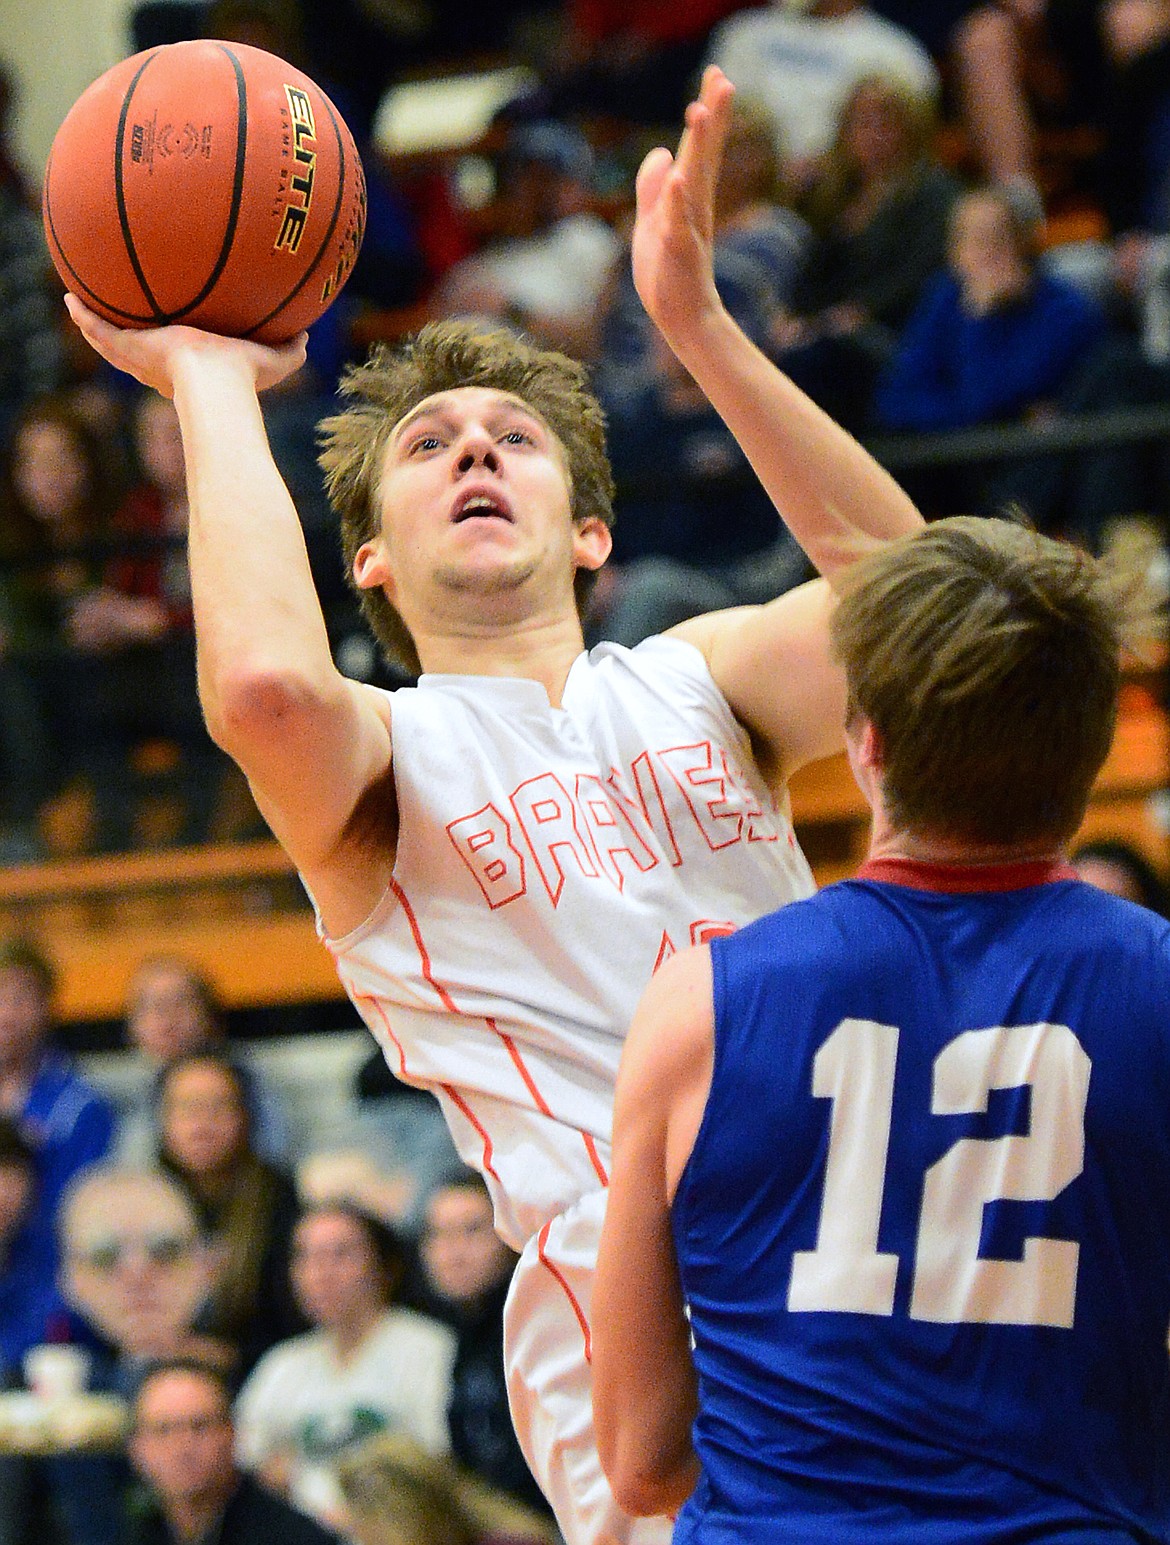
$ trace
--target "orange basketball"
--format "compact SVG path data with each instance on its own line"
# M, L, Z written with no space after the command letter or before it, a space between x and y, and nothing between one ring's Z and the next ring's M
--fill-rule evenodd
M53 261L65 285L108 321L129 328L181 323L270 343L285 341L315 321L338 295L352 268L363 237L366 206L364 175L353 139L330 100L308 77L276 56L246 45L199 39L146 51L117 64L91 85L71 108L53 142L43 188L43 220Z

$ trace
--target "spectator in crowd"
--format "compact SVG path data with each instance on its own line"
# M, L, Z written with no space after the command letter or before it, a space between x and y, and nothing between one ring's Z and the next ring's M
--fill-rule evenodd
M446 1459L429 1453L406 1433L389 1432L365 1442L343 1457L338 1466L339 1487L344 1501L346 1534L357 1545L553 1545L559 1538L554 1528Z
M1170 915L1170 902L1164 881L1148 858L1130 843L1118 838L1105 838L1084 842L1073 850L1070 860L1081 879L1123 899L1131 901L1164 916Z
M807 576L806 560L786 530L776 528L775 510L729 430L654 329L635 290L629 261L622 258L615 266L598 321L594 376L597 393L609 419L608 447L618 489L613 557L598 577L590 607L588 641L608 640L629 646L704 611L771 600ZM716 285L726 305L751 337L763 345L772 316L789 300L811 236L803 219L781 202L781 182L770 117L760 106L736 99L716 184L713 257ZM674 470L667 483L660 474L665 464Z
M753 336L761 335L772 315L790 303L798 274L807 259L812 236L808 224L787 205L772 117L762 105L736 96L733 104L727 142L717 174L714 205L713 258L716 286L725 303ZM661 377L659 337L636 291L625 245L610 270L587 353L593 364L598 391L612 420L623 417L628 396L637 397L646 383Z
M0 444L7 444L9 429L18 410L31 399L57 390L65 383L65 351L51 269L40 220L31 207L22 175L9 149L8 122L15 95L11 71L0 61Z
M885 427L906 430L956 429L1010 421L1043 423L1057 414L1119 409L1157 399L1157 381L1131 341L1110 331L1099 303L1069 281L1037 262L1031 225L1008 192L988 189L967 194L956 207L952 225L950 272L939 277L925 293L875 393L876 420ZM1057 532L1100 552L1112 519L1145 508L1153 483L1142 446L1124 444L1062 455L1043 452L966 466L960 472L929 472L911 480L921 502L939 514L974 509L980 514L1020 505L1040 529Z
M56 1213L63 1193L74 1174L105 1156L113 1137L113 1110L80 1076L70 1058L52 1043L53 1001L57 974L44 952L28 939L12 938L0 944L0 1114L14 1121L35 1154L39 1182L28 1220L39 1258L53 1262L57 1258L55 1234Z
M615 393L599 392L609 411L608 448L618 490L612 561L600 574L590 602L588 641L608 640L630 647L685 620L709 611L770 600L809 576L805 556L783 526L777 531L776 511L735 440L684 368L660 340L651 344L657 372L638 384L634 377ZM669 480L662 479L663 465L673 469Z
M877 390L877 413L884 427L915 430L952 429L1011 419L1055 401L1104 335L1104 319L1097 307L1073 286L1037 268L1033 231L1011 199L996 189L970 191L956 205L951 228L949 272L938 276L923 297Z
M961 188L932 155L935 115L933 102L895 82L873 76L858 81L845 101L834 143L803 205L816 235L792 292L790 305L779 311L771 327L769 350L791 376L838 420L856 429L864 424L878 369L885 363L926 284L945 263L951 214Z
M101 581L109 523L117 496L106 445L88 423L63 397L36 399L16 414L0 482L0 762L10 860L37 857L40 851L36 820L46 800L72 780L95 777L84 727L89 720L87 662L71 633L74 610Z
M191 1202L174 1182L160 1173L100 1164L83 1173L67 1191L61 1206L60 1226L64 1289L71 1306L101 1343L93 1359L89 1382L93 1388L128 1398L145 1366L156 1357L195 1354L231 1361L231 1349L202 1335L194 1328L210 1288L212 1261ZM120 1545L123 1506L130 1478L124 1461L116 1455L75 1455L44 1460L49 1490L66 1526L70 1545Z
M238 1453L242 1465L302 1509L326 1521L337 1516L340 1503L336 1474L336 1460L353 1443L385 1428L401 1428L434 1453L448 1450L447 1416L455 1340L447 1328L394 1303L404 1266L404 1246L386 1226L350 1207L334 1205L307 1212L299 1221L294 1236L292 1280L300 1305L314 1329L269 1350L245 1383L237 1404Z
M297 1206L295 1186L289 1174L260 1158L252 1145L246 1083L237 1066L220 1051L204 1050L176 1059L164 1071L160 1085L158 1161L190 1192L205 1231L215 1246L217 1264L211 1296L203 1321L205 1328L239 1348L242 1370L250 1369L264 1350L303 1326L291 1299L288 1282L289 1251Z
M861 0L814 0L807 6L792 9L775 0L767 6L740 11L721 24L713 33L707 58L720 66L742 93L760 101L776 120L777 147L795 189L810 187L833 143L843 106L857 82L872 75L898 82L920 96L932 97L938 92L938 73L928 53L911 34L884 19Z
M181 1185L161 1171L112 1163L94 1166L77 1179L63 1198L60 1219L63 1287L70 1305L104 1346L97 1362L96 1384L128 1396L145 1367L156 1358L184 1355L206 1356L228 1369L235 1355L228 1344L197 1329L212 1290L215 1266L214 1249L203 1231L194 1204Z
M499 189L494 209L495 235L478 251L449 269L431 302L437 315L468 314L507 319L549 346L578 351L590 332L603 285L620 249L615 230L589 207L595 161L589 142L580 132L554 120L515 125L509 132L500 160Z
M219 1370L194 1360L171 1359L154 1365L143 1377L135 1400L129 1450L133 1465L149 1491L153 1507L135 1519L129 1535L130 1545L272 1545L329 1545L337 1538L237 1469L233 1457L234 1435L229 1387Z
M181 804L173 824L175 838L190 842L206 838L225 761L206 734L198 704L190 584L186 558L188 507L182 445L174 406L155 393L144 393L133 407L133 442L139 477L113 517L110 539L125 547L107 563L100 583L79 599L70 621L73 643L100 662L93 679L100 692L91 706L89 731L108 761L100 785L121 792L122 799L109 810L107 842L119 848L141 842L136 781L124 776L136 747L147 741L162 741L177 757L176 791Z
M297 1167L298 1190L304 1207L344 1200L414 1240L422 1229L425 1202L434 1185L458 1168L460 1161L449 1131L433 1094L395 1078L381 1049L373 1048L353 1077L351 1115L332 1139L304 1158Z
M25 1354L40 1343L71 1340L75 1328L61 1292L58 1272L39 1246L32 1220L38 1182L35 1153L13 1119L0 1116L0 1386L20 1385Z
M157 1156L159 1100L164 1072L174 1061L204 1051L224 1052L228 1047L225 1014L211 980L193 961L174 955L153 955L141 960L129 983L125 1019L126 1041L141 1057L149 1080L119 1112L118 1155L130 1163L147 1163ZM286 1114L274 1089L257 1071L240 1063L239 1068L246 1085L253 1146L260 1157L278 1163L288 1161L291 1141Z
M0 1117L0 1388L19 1388L23 1381L24 1359L31 1349L39 1345L72 1340L82 1330L65 1306L53 1262L46 1259L29 1224L37 1183L34 1152L12 1120ZM24 1545L33 1535L38 1476L31 1461L20 1455L0 1455L0 1545Z
M422 1308L454 1329L457 1341L447 1418L453 1458L482 1480L543 1512L548 1508L519 1447L510 1415L504 1369L503 1334L504 1304L516 1258L494 1231L492 1202L484 1179L474 1171L464 1169L436 1187L427 1200L420 1252L424 1275Z

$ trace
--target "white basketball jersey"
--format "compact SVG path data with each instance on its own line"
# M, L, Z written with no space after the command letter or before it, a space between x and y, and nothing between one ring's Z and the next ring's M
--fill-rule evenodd
M623 1039L642 991L657 966L673 952L735 928L815 888L785 811L762 781L748 742L695 647L677 640L656 637L631 650L605 644L573 662L560 709L552 709L542 684L527 679L437 675L392 694L392 738L399 821L397 861L390 889L369 919L344 939L328 941L347 991L400 1077L433 1089L443 1106L462 1157L484 1173L494 1194L499 1231L516 1248L584 1192L606 1183L614 1085Z

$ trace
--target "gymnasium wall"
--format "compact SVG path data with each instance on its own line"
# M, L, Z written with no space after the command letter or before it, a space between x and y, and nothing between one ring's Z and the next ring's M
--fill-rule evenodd
M0 0L0 53L13 70L19 94L13 125L15 146L19 160L30 177L39 182L55 130L78 95L99 74L129 52L127 19L132 0Z

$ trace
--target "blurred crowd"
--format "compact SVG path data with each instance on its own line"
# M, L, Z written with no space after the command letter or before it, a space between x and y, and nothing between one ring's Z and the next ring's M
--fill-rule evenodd
M369 235L349 287L312 332L306 368L265 403L270 437L300 513L338 665L391 688L400 681L374 653L345 584L312 440L345 365L434 315L463 313L527 332L586 360L606 411L619 493L615 556L594 593L587 635L629 644L702 610L769 599L806 577L806 568L734 442L645 320L627 257L637 167L649 146L671 142L700 68L716 61L740 88L716 201L715 274L724 301L752 338L834 416L893 455L908 435L1031 425L1027 455L983 451L905 475L929 516L1021 504L1041 528L1100 550L1137 516L1162 547L1170 483L1158 443L1044 452L1044 430L1062 418L1170 402L1170 0L803 0L744 7L735 0L512 0L490 9L458 0L151 0L132 9L127 50L203 35L253 43L294 59L330 92L361 145L371 188ZM145 959L130 984L118 1083L90 1083L55 1035L53 965L31 941L10 939L0 956L0 1545L351 1540L356 1545L497 1545L556 1538L511 1430L502 1370L502 1311L513 1259L492 1233L489 1193L459 1162L432 1099L397 1082L373 1048L346 1094L351 1120L320 1147L298 1141L278 1090L229 1035L211 983L182 958ZM205 734L196 697L182 449L174 409L90 358L66 324L40 231L36 190L10 150L9 116L37 83L0 76L0 864L68 853L256 835L264 829L241 781ZM403 149L378 126L386 93L421 76L523 63L525 83L459 143ZM1078 858L1086 878L1164 911L1160 879L1131 849L1099 842ZM79 1404L73 1442L21 1443L20 1393ZM128 1430L87 1440L84 1400L114 1399Z
M13 937L0 946L0 1542L118 1545L135 1540L202 1539L228 1503L256 1519L221 1541L276 1539L279 1517L290 1540L311 1542L341 1530L359 1545L401 1545L449 1538L426 1525L426 1509L449 1513L451 1540L549 1540L548 1514L512 1434L502 1371L503 1306L514 1258L493 1232L491 1199L481 1178L461 1165L432 1098L393 1081L373 1044L348 1093L352 1122L296 1140L278 1090L229 1038L211 984L185 959L144 959L129 986L120 1079L94 1082L64 1051L54 1031L54 968L32 941ZM90 1428L112 1402L131 1425ZM421 1511L419 1526L387 1522L385 1510Z
M714 266L723 300L753 339L834 416L887 452L928 515L1022 506L1038 526L1100 550L1123 521L1147 519L1161 544L1170 485L1160 443L1134 440L1046 452L1044 431L1067 415L1104 415L1170 399L1170 0L778 0L750 7L731 1L514 0L489 12L457 0L150 0L131 9L127 50L206 34L266 47L303 65L332 95L361 145L371 188L368 237L348 289L311 332L307 367L266 404L270 439L299 508L338 663L348 674L396 685L362 630L343 578L312 436L346 364L432 315L470 313L585 358L606 411L619 492L615 555L593 597L587 638L629 644L704 609L766 600L807 576L803 557L784 532L734 441L649 326L632 285L628 253L636 167L650 144L671 140L700 67L717 61L738 86L735 120L718 189ZM95 361L66 326L38 224L36 192L11 153L6 127L19 95L8 78L0 86L0 863L63 853L258 835L264 828L243 787L204 733L195 693L182 454L174 413ZM398 145L378 106L421 76L523 64L497 109L447 143ZM1005 425L1031 426L1023 454L984 448L901 472L896 455L911 437Z
M318 1545L340 1538L357 1545L557 1545L558 1535L513 1434L503 1364L503 1321L514 1256L494 1233L492 1200L482 1177L461 1165L434 1099L395 1080L372 1041L355 1064L339 1120L306 1128L291 1118L287 1088L261 1070L252 1045L232 1040L211 982L186 958L160 955L142 959L128 986L120 1049L85 1065L66 1053L55 1017L54 965L27 936L0 941L0 1545L186 1545L213 1539L220 1545ZM1167 915L1167 892L1146 858L1119 840L1093 840L1072 855L1082 879ZM326 1059L315 1058L315 1103L323 1100Z

